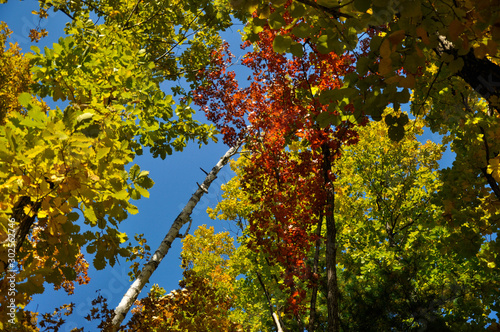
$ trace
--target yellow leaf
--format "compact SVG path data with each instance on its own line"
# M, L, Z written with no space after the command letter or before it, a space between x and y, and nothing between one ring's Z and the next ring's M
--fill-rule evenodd
M34 216L34 211L32 211L31 206L32 205L26 205L28 206L24 206L23 210L25 214L30 216L30 217Z
M487 172L492 175L494 179L498 182L500 182L500 156L497 157L489 160L489 164L487 168Z

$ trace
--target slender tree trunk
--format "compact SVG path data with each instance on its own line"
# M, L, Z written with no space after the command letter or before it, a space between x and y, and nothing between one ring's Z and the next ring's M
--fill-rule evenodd
M316 233L317 237L315 245L315 252L313 264L313 270L312 268L314 278L316 278L315 283L313 287L312 292L310 303L310 314L308 330L312 332L315 331L316 319L317 314L316 310L316 306L318 289L318 285L319 279L318 281L319 269L319 259L321 243L321 233L323 217L323 213L320 213L317 229Z
M327 193L325 214L327 234L326 239L326 258L327 280L327 300L328 322L328 332L339 332L340 330L339 310L338 299L338 287L336 269L336 241L337 231L335 223L334 208L334 190L332 182L329 175L331 171L331 155L330 148L326 145L322 145L323 159L323 174Z
M279 317L279 310L277 314L273 309L271 298L263 281L261 277L260 273L257 272L256 274L259 282L263 290L265 295L268 302L268 307L271 315L275 324L275 326L278 332L284 332L282 325L281 320Z
M112 325L110 330L114 332L119 330L120 326L128 312L152 274L156 269L161 261L168 252L174 240L178 237L180 229L187 223L194 208L200 200L204 193L208 192L208 188L215 179L220 170L238 150L242 143L240 143L229 149L208 174L203 182L192 196L180 214L176 218L169 231L161 243L159 247L148 262L144 266L138 278L132 284L116 308L112 321Z

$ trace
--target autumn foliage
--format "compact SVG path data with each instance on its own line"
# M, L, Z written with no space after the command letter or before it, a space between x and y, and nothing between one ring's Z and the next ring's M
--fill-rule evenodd
M77 305L68 303L44 315L29 311L33 295L45 293L47 285L72 295L76 285L90 282L90 271L113 267L120 257L131 263L129 276L136 281L114 312L102 295L96 298L86 319L101 321L100 329L118 330L134 301L136 305L130 322L120 328L132 331L272 331L498 330L500 286L500 242L497 236L500 225L500 7L497 0L393 0L272 0L120 1L96 0L40 1L32 29L20 32L36 43L47 34L42 21L57 12L67 21L63 36L46 47L31 46L32 53L23 54L18 44L8 44L9 28L1 21L0 27L0 330L59 330ZM201 146L220 134L234 153L244 144L240 159L232 164L236 177L223 187L222 202L208 215L237 222L239 248L228 233L215 234L214 228L200 227L192 236L178 233L184 224L195 222L184 209L183 225L175 221L152 261L143 235L136 235L137 246L131 243L120 222L139 211L134 201L149 197L154 182L137 163L145 150L163 159L194 141ZM169 292L155 284L145 299L136 298L174 241L184 236L181 267L184 271L179 290ZM237 20L243 22L244 56L235 61L233 46L222 42L224 30ZM438 132L444 145L418 142L417 135ZM453 165L437 164L447 143L454 154ZM16 320L8 323L6 304L15 301ZM191 102L201 107L210 123L201 123ZM15 279L15 296L6 292ZM18 270L8 279L7 268ZM197 185L206 194L209 186Z
M241 63L252 71L251 82L248 86L240 88L234 71L228 70L232 64L232 57L227 44L220 50L213 54L214 60L209 71L202 73L207 82L194 92L195 102L200 105L222 133L227 144L232 144L244 138L251 161L245 171L243 186L252 198L252 203L259 207L249 218L253 240L248 244L253 250L266 252L276 262L285 265L285 285L290 291L290 304L296 313L305 291L296 288L295 277L315 284L318 276L312 274L312 267L305 263L306 254L318 238L314 230L325 213L326 192L335 176L330 173L325 177L323 170L326 157L331 164L340 154L341 146L355 143L358 138L352 124L364 122L362 114L355 118L352 106L328 97L328 93L333 94L343 87L341 77L352 70L353 58L333 53L323 54L305 40L296 37L294 42L300 50L292 56L275 52L272 46L279 42L276 31L267 25L258 35L260 39L244 57ZM317 120L326 114L337 116L338 122L333 126L320 127ZM252 43L248 41L243 44L243 48L251 47ZM325 157L325 149L332 152ZM320 96L316 91L327 91ZM284 17L291 23L291 17Z

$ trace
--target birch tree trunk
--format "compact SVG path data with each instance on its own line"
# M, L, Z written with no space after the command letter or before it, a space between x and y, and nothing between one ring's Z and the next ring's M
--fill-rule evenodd
M203 182L189 200L180 214L176 218L167 234L156 251L148 262L144 266L138 278L132 284L123 297L116 309L112 320L112 324L110 330L114 332L118 331L126 315L135 301L152 274L157 268L161 261L169 251L174 240L178 237L180 229L187 223L194 208L200 200L204 193L208 193L208 188L215 179L218 173L227 163L232 156L237 152L242 143L240 142L229 149L208 174Z

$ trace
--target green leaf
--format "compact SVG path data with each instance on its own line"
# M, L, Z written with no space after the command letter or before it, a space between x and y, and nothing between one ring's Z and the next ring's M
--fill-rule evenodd
M388 126L392 126L397 123L397 119L398 119L397 117L391 114L388 114L385 118L385 122Z
M395 100L395 101L400 103L403 104L409 102L411 96L407 88L405 88L401 91L396 93Z
M56 54L59 54L63 52L63 48L60 44L54 43L53 44L53 49Z
M449 63L448 68L451 74L454 74L458 72L462 69L464 65L464 61L463 58L460 57Z
M371 0L354 0L354 6L358 11L362 12L366 12L371 6Z
M26 108L30 104L32 97L30 93L24 92L18 96L18 100L21 105Z
M40 50L37 46L33 45L29 48L36 54L40 54Z
M356 68L358 72L361 76L363 76L367 73L369 69L370 59L367 57L360 57L356 64Z
M272 29L277 30L281 29L282 27L286 25L286 23L282 16L281 12L277 11L274 11L270 16L268 21L269 25Z
M130 196L133 200L137 200L141 198L141 194L140 193L137 189L137 186L136 188L131 190L130 195Z
M299 58L302 58L304 54L304 52L302 44L294 42L293 42L291 46L290 45L290 50L293 55Z
M94 244L89 244L86 249L87 253L92 254L96 251L96 245Z
M405 126L409 121L408 115L405 113L401 113L397 120L398 126Z
M131 180L135 180L139 174L140 168L137 164L135 164L130 168L129 172L129 176Z
M93 260L93 264L96 269L97 270L101 270L105 268L106 266L106 262L104 258L105 257L100 257L97 255L96 255Z
M78 213L74 212L71 212L67 214L67 216L68 220L73 221L74 221L78 220L80 215Z
M320 127L325 128L331 125L335 125L336 126L340 124L341 122L341 116L337 115L334 115L328 112L324 112L322 113L321 113L317 116L316 121Z
M290 13L291 17L295 18L299 18L303 16L306 11L306 7L301 3L296 2L292 2Z
M390 126L388 129L388 135L391 140L398 142L404 138L405 131L404 127L400 126Z
M275 52L279 53L283 53L287 51L290 48L291 44L291 38L288 36L277 35L274 40L273 43L273 48Z
M292 31L291 31L294 36L301 38L305 38L309 37L312 31L311 27L307 24L303 22L293 28Z
M85 113L84 113L78 116L76 119L77 122L81 122L85 120L90 119L93 117L93 113L87 112Z

